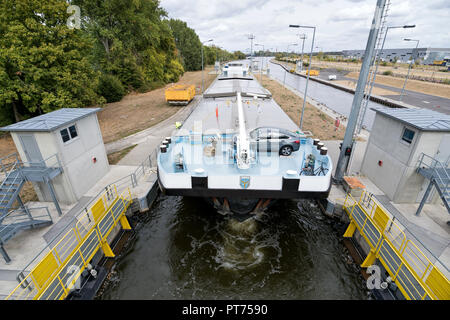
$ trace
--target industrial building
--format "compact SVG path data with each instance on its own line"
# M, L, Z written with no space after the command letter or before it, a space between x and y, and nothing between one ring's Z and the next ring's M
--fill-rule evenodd
M109 171L109 165L97 117L97 113L101 108L64 108L43 115L26 120L1 128L0 130L10 132L21 159L36 168L39 163L42 168L60 168L61 173L44 182L33 182L33 186L40 201L56 201L66 204L74 204L100 179Z
M405 63L411 60L421 59L423 64L429 65L438 60L444 60L445 58L450 56L450 48L402 48L400 49L383 49L381 53L381 59L384 61L391 62L397 59L397 62L401 63ZM343 56L347 58L351 58L362 59L364 55L365 50L343 50L342 52Z
M439 202L440 197L448 209L450 199L448 187L448 170L440 170L448 167L450 152L450 116L426 109L413 109L371 108L377 113L374 122L362 164L361 171L366 176L395 203Z

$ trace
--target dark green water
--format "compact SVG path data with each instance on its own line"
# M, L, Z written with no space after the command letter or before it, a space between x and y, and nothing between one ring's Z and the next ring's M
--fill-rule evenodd
M277 202L259 220L250 220L242 223L220 215L202 199L160 196L147 215L130 250L115 266L111 281L100 298L105 299L367 299L366 290L362 279L345 261L342 245L331 221L322 215L314 202L286 200Z

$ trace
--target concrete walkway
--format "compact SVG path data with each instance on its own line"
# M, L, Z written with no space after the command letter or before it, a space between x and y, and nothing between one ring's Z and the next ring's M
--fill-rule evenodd
M167 136L171 136L173 131L175 131L175 122L179 121L183 123L199 103L202 99L201 96L196 96L192 102L187 106L181 108L174 106L174 108L180 108L180 110L172 116L149 128L114 142L109 143L105 145L107 154L117 152L133 145L137 145L134 149L129 152L124 158L119 161L118 165L129 165L133 166L140 165L151 153L154 150L160 145L161 140Z

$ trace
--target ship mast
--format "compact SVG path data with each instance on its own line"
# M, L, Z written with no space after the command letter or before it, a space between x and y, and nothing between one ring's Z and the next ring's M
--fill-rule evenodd
M250 147L245 125L245 119L243 107L242 103L241 92L236 92L237 100L239 128L239 134L236 142L237 144L237 156L236 154L237 165L239 169L248 169L250 166L249 151Z

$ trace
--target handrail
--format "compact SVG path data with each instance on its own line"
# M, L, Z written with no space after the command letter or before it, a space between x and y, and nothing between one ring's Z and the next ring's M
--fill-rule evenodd
M145 163L148 161L150 166L153 164L152 157L158 151L157 147L141 164L134 172L111 183L106 186L81 209L78 214L74 215L74 217L67 223L66 227L56 234L40 252L17 274L17 279L19 283L22 283L25 272L26 274L26 269L30 267L33 263L47 251L52 243L56 242L63 233L68 231L73 222L78 221L80 217L83 213L87 213L89 210L88 208L103 195L105 194L109 196L112 193L117 193L117 184L122 181L127 179L131 179L131 186L134 187L137 185L137 181L136 176L139 170L144 170ZM56 154L42 161L46 161L52 157L56 156L59 163L59 159ZM125 183L125 186L121 186L125 189L129 187L129 183ZM130 200L131 198L131 192L128 190L130 194ZM121 191L123 189L118 189Z
M97 251L101 248L105 251L105 246L111 250L107 244L106 238L116 225L120 222L123 228L129 229L128 223L122 219L132 200L130 190L126 190L119 194L116 188L113 189L114 197L110 198L109 191L105 191L100 197L96 198L96 204L94 205L79 218L77 223L70 229L66 231L65 235L54 245L49 249L42 260L24 277L25 270L18 274L23 278L18 278L19 283L7 298L34 299L48 298L61 299L65 298L68 294L81 274ZM69 263L80 270L70 277L70 268ZM102 201L103 205L100 212L97 210L99 201ZM115 206L122 201L122 206ZM88 224L82 222L88 220ZM74 257L80 258L74 260ZM120 207L120 211L116 210ZM108 222L112 219L112 223ZM105 200L109 202L104 203Z
M425 154L426 153L421 153L421 156L419 162L419 167L423 164L427 167L431 169L436 169L437 166L444 170L442 171L445 173L446 179L450 180L450 177L446 170L447 168L438 160L432 157ZM425 157L426 157L432 160L435 164L436 165L429 165L422 159ZM439 172L436 170L436 171L440 177L440 175Z
M434 256L433 252L429 252L436 261L434 264L411 239L407 239L406 235L402 230L408 230L406 227L397 225L393 220L371 195L363 191L358 201L354 199L351 194L347 194L344 204L344 209L348 212L350 219L354 219L354 211L357 205L364 212L365 218L361 227L356 222L356 227L359 229L361 234L375 252L376 255L384 264L383 257L380 253L381 247L385 240L400 258L401 262L397 269L388 271L393 273L393 280L396 281L398 274L401 270L401 266L406 266L416 280L426 293L422 298L428 297L435 298L435 291L432 290L426 279L432 271L438 274L448 282L448 280L436 266L437 262L449 272L447 266ZM373 246L368 239L365 233L365 225L369 219L372 225L381 233L377 243ZM380 227L374 219L377 207L389 218L382 231ZM399 232L394 239L390 236L392 226L398 229ZM400 235L403 235L400 245L395 245L393 241ZM374 205L371 209L364 202L368 196L369 200L368 205L373 201ZM412 292L406 287L400 290L408 290L407 297L412 298ZM416 236L410 232L409 233L426 249L426 248ZM369 215L364 208L370 209ZM409 279L410 286L412 284Z
M423 166L433 170L433 176L431 179L432 183L434 178L434 184L438 185L444 195L448 193L448 189L450 185L450 177L447 171L447 165L444 166L440 161L432 157L425 154L426 153L421 153L418 167L420 168L423 164ZM424 156L431 160L431 164L429 164L424 161ZM450 157L445 161L448 162ZM437 170L437 166L441 171ZM445 202L449 200L443 199Z
M8 168L14 165L18 162L19 162L19 157L17 153L18 152L15 152L1 158L0 159L0 172L4 172L6 176L7 174L7 168ZM14 157L15 161L6 164L2 163L7 159L9 159Z
M4 189L5 193L5 194L0 196L0 209L6 209L10 208L8 206L9 200L7 199L10 199L9 194L10 194L12 189L16 189L13 186L18 183L19 180L23 180L24 178L22 172L19 170L16 171L17 167L18 169L19 164L17 161L12 168L6 176L5 179L0 186ZM10 186L6 187L5 188L5 183L6 181L15 170L17 173L12 182L8 182ZM2 221L4 217L4 215L0 215L0 221ZM2 203L8 200L8 204L4 204Z
M28 206L25 210L21 208L8 212L2 219L2 220L6 220L8 218L16 219L14 221L8 224L4 225L0 225L0 230L4 230L11 227L11 225L22 222L27 221L32 221L37 220L42 218L46 218L50 219L47 221L53 221L53 220L48 209L48 207L38 207L28 208ZM41 209L45 209L47 214L43 214L38 216L33 216L32 212L39 210L43 210ZM21 229L20 227L16 226L15 229ZM4 242L3 241L0 237L0 243ZM13 215L19 213L21 213L17 215L13 217ZM20 218L23 217L25 218Z
M55 242L69 227L82 213L88 211L88 207L94 203L102 194L110 192L112 187L117 188L118 184L122 186L122 189L119 188L119 192L128 187L133 187L137 186L137 182L136 175L137 171L141 169L141 165L142 167L148 159L151 166L151 157L156 153L158 149L156 148L141 164L134 172L119 179L109 184L105 187L95 196L90 200L84 206L67 224L65 228L64 228L58 233L48 242L47 246L42 249L18 274L18 279L25 271L38 257L42 255L45 250L49 247L51 243ZM125 180L130 178L130 183L126 183L122 184L120 182ZM48 159L56 155L56 154L48 158Z
M19 163L23 166L26 164L32 165L36 165L43 164L42 166L47 167L51 167L46 164L49 159L55 158L56 160L55 162L57 163L58 167L62 167L61 164L58 154L59 153L56 153L50 156L45 159L38 161L19 161Z
M80 210L78 214L74 215L74 216L66 225L62 230L57 233L37 255L19 272L17 278L26 271L26 270L38 257L42 255L42 253L48 249L52 243L54 243L63 233L67 231L72 223L73 222L79 218L79 216L86 212L88 212L88 207L101 197L101 195L102 195L109 192L109 187L110 189L113 185L114 184L109 184L103 189L98 194L88 201L88 203Z

